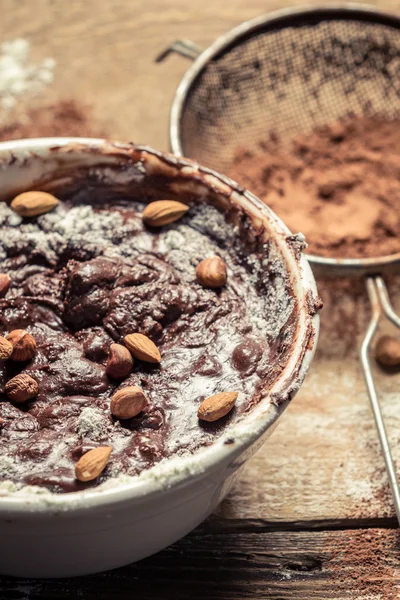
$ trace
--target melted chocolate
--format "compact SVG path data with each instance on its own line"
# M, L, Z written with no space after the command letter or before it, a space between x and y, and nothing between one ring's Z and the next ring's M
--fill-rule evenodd
M39 397L25 405L14 406L0 391L0 477L20 484L41 485L55 492L67 492L89 487L119 473L136 474L167 457L181 455L213 442L229 424L234 423L259 400L261 390L268 389L280 372L293 338L293 303L282 264L272 244L258 249L244 238L244 231L227 224L223 215L209 205L193 207L181 221L156 231L145 228L140 217L145 204L122 196L100 201L95 189L69 194L55 211L34 219L21 219L4 203L0 203L0 270L9 273L13 282L5 298L0 301L0 335L17 328L27 329L37 340L37 353L30 363L0 362L0 390L9 379L23 370L39 381ZM156 342L163 356L160 367L136 361L133 373L121 383L111 379L104 373L109 345L130 333L143 332ZM134 384L142 387L150 403L142 414L121 423L110 416L110 399L116 388ZM82 484L74 478L74 465L84 452L101 444L114 447L108 467L96 482ZM223 391L239 391L236 409L217 424L202 424L197 419L197 408L204 397ZM222 290L206 290L196 282L195 267L203 258L218 253L228 264L228 283Z

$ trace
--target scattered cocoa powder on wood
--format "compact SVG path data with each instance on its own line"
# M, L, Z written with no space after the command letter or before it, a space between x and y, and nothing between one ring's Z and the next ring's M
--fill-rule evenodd
M20 111L12 116L6 123L0 123L0 141L3 141L26 138L45 137L105 137L106 133L101 123L97 123L93 117L89 108L80 104L74 100L62 100L56 103L48 105L38 106Z
M399 571L398 556L400 545L399 531L395 529L382 529L373 528L364 530L349 530L347 535L341 536L334 532L326 532L326 546L328 550L335 549L329 563L329 567L331 571L332 586L337 598L360 598L382 600L394 600L399 598Z
M351 118L318 128L308 134L303 134L296 137L289 148L284 148L273 132L267 139L260 142L257 150L238 149L230 176L263 200L279 215L294 232L300 231L305 235L309 245L308 253L336 257L374 257L400 252L400 120L386 121L378 118L360 117Z

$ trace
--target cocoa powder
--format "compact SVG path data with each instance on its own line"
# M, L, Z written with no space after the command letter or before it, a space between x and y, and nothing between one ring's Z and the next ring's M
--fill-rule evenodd
M329 561L330 576L334 593L332 597L341 598L367 598L379 600L397 600L399 596L398 580L399 576L398 555L400 542L398 530L373 528L365 530L349 530L343 535L333 532L326 532L325 548L329 551L334 550Z
M304 234L309 245L308 252L329 257L374 257L400 252L400 120L388 121L377 118L362 117L348 119L318 128L308 134L297 135L289 148L285 148L273 133L259 143L257 150L239 149L229 176L252 191L272 208L294 232L300 231Z
M104 127L94 119L89 108L73 100L62 100L56 103L20 110L9 118L6 123L0 123L0 141L4 141L24 138L68 136L75 137L105 137Z

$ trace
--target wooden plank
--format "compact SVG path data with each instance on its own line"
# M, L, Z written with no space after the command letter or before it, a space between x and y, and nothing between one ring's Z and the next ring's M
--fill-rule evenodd
M165 1L161 0L137 0L133 3L120 0L100 3L96 0L74 0L54 2L50 0L27 0L17 3L1 0L8 10L2 10L0 29L2 40L21 36L31 40L36 58L53 57L57 63L55 85L47 97L78 95L83 101L93 105L95 116L106 123L110 136L126 141L131 140L152 145L161 149L168 149L168 118L170 106L178 83L190 63L184 58L173 56L164 64L155 64L154 59L167 45L179 38L189 38L204 46L208 45L214 38L241 21L260 13L260 0L252 0L245 4L239 0L234 0L228 4L211 2L189 4L184 0Z
M291 521L313 519L383 518L393 515L390 495L371 413L364 394L358 391L355 399L352 387L359 390L363 384L361 376L356 367L344 368L340 362L320 361L315 365L299 397L294 401L282 423L271 438L248 464L230 496L220 508L219 513L225 518L260 518L270 521ZM399 418L395 413L395 406L392 400L392 414L388 424L394 442L398 435ZM348 397L338 385L346 386ZM394 455L400 455L397 446Z
M164 600L168 598L187 600L223 600L250 599L299 600L390 599L398 598L400 593L400 575L398 558L399 538L397 530L372 529L366 531L243 533L238 534L200 535L193 534L161 553L134 565L96 576L59 580L38 581L3 578L0 584L1 598L5 600L64 599L74 597L90 600L139 598L143 600Z

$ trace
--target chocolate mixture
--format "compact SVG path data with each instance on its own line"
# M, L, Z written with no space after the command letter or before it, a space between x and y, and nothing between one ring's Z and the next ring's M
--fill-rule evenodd
M146 227L142 222L143 202L122 196L102 198L101 184L92 175L90 188L68 193L54 210L38 217L22 218L5 203L0 203L0 270L11 275L11 286L0 303L0 336L16 329L26 329L37 342L35 357L29 362L0 361L0 390L4 390L8 381L22 372L38 381L39 395L25 404L14 404L6 394L0 391L0 478L20 484L41 485L57 493L78 490L122 473L136 474L166 457L179 456L213 442L229 423L234 423L259 400L260 392L273 383L284 364L293 339L293 303L284 269L273 245L258 247L253 237L247 242L245 221L237 231L215 208L207 205L192 207L180 221L159 229ZM158 345L162 358L160 366L136 360L132 373L121 383L106 375L107 355L112 342L123 342L125 335L137 332L145 334ZM110 399L116 390L139 385L148 399L147 407L136 417L119 421L110 414ZM95 482L83 483L75 478L74 466L82 455L99 446L112 446L112 453L107 468ZM204 398L225 391L239 392L234 410L216 423L199 422L196 411ZM207 289L196 280L196 267L202 259L218 254L228 266L227 285L219 289Z
M400 121L385 121L378 118L353 118L319 128L308 134L299 135L285 151L274 134L260 142L258 151L238 150L230 176L261 198L280 216L293 232L302 231L309 245L308 252L329 257L375 257L400 252Z

